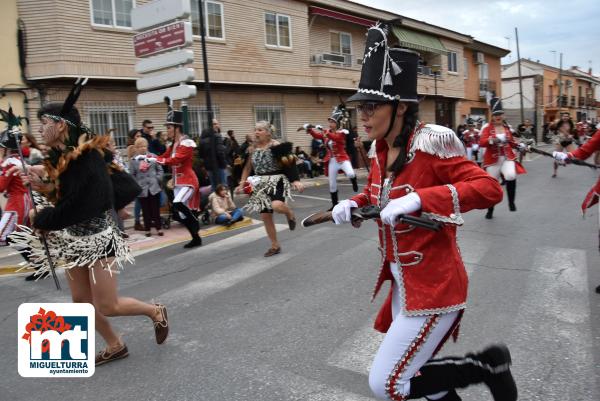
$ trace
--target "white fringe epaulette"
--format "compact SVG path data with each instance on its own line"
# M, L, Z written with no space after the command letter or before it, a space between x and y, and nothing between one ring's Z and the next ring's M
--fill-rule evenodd
M466 155L465 147L453 130L449 128L432 124L427 124L417 131L413 138L410 150L412 152L418 150L442 158L448 158L462 156Z
M191 139L183 139L180 143L181 146L183 146L195 148L197 147L196 143Z
M370 146L368 153L368 158L375 158L376 156L376 140L373 140Z

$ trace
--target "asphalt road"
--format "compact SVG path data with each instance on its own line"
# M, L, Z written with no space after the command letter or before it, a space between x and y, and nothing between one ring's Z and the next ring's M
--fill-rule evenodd
M320 400L353 401L371 400L367 377L368 367L382 337L370 328L383 296L371 304L369 300L378 270L379 256L374 222L357 229L327 225L289 232L282 216L277 221L284 252L270 259L261 256L269 246L261 224L206 239L204 247L184 252L179 244L138 256L136 265L128 267L119 277L121 294L166 303L171 321L171 335L164 345L156 346L150 321L141 317L123 317L111 319L129 347L130 357L98 368L91 379L25 379L18 376L16 347L17 307L24 302L69 302L68 291L54 291L52 280L26 284L21 277L0 277L0 341L4 344L0 369L0 400L167 400L256 401ZM557 179L551 179L551 161L545 158L526 163L529 174L518 177L517 213L509 213L506 201L497 207L494 220L484 220L484 210L465 214L465 225L459 230L461 250L470 276L469 299L458 342L446 344L442 354L462 354L494 342L506 342L511 349L521 400L568 401L599 400L600 348L600 296L592 291L600 281L597 210L583 221L578 207L584 195L596 179L596 172L576 166L561 169ZM327 186L308 189L293 205L299 218L329 205ZM483 385L459 391L464 400L492 400ZM341 180L342 199L351 193L350 183ZM104 345L97 339L97 349Z

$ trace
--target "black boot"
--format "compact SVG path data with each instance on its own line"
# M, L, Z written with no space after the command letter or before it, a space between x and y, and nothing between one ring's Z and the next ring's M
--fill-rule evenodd
M493 217L494 207L490 207L490 209L489 207L485 216L486 219L492 219Z
M198 233L200 226L198 219L194 216L190 209L183 203L178 202L173 204L173 208L174 212L173 214L175 219L183 224L187 228L190 233L192 240L183 247L185 248L190 248L200 246L202 245L202 240ZM185 217L183 220L179 214L180 211Z
M428 361L420 370L421 375L411 378L409 399L419 398L445 391L449 391L459 388L463 388L473 384L486 383L495 401L517 401L517 386L510 371L511 357L508 348L504 345L494 345L477 354L468 354L462 358L445 358Z
M514 202L516 193L516 180L511 180L513 181L506 181L506 187L508 198L509 206L509 210L513 212L517 210Z
M354 177L350 179L351 183L352 183L352 187L354 192L358 192L358 186L357 179L358 178Z
M336 192L330 192L331 199L332 203L332 207L327 211L331 211L338 203L338 191L334 191Z

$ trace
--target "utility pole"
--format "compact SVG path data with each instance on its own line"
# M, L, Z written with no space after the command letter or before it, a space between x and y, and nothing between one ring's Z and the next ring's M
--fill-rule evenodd
M197 0L199 9L201 41L203 65L204 71L204 84L208 121L208 126L207 128L211 134L211 159L213 168L217 169L217 161L216 150L217 144L216 137L216 133L213 128L213 114L211 96L211 90L208 69L205 35L204 14L204 2L201 0Z
M520 106L520 123L523 123L525 119L524 116L523 92L522 79L521 66L521 62L519 44L518 31L516 27L515 28L515 34L517 53L517 57L519 84Z
M562 78L562 66L563 54L561 51L559 59L560 60L559 69L559 75L558 79L559 83L559 91L558 104L559 116L557 117L560 117L561 110L562 108L562 85L563 87Z

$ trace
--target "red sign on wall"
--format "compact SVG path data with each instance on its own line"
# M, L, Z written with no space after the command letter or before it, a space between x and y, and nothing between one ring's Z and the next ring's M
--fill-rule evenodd
M134 48L136 57L143 57L185 46L191 45L192 41L191 22L177 22L160 27L135 35L133 39Z

